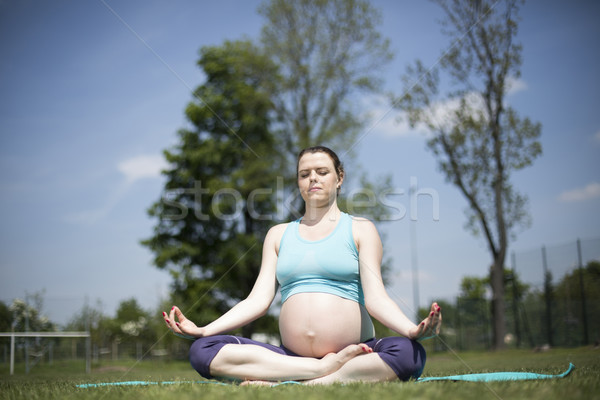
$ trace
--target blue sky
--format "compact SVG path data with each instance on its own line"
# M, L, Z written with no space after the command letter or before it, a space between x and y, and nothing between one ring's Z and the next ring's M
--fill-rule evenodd
M229 40L257 38L264 20L255 12L259 1L86 1L65 0L59 1L0 1L0 300L10 303L13 298L45 290L45 311L52 320L63 323L87 301L91 304L101 301L105 312L112 315L119 302L133 296L147 309L154 309L161 299L168 297L169 275L151 265L152 254L138 243L151 235L153 223L145 210L160 197L163 179L158 172L163 165L161 151L176 143L176 131L186 125L183 110L191 98L191 90L202 83L202 72L195 66L199 48ZM510 251L525 251L600 236L600 95L597 73L599 67L600 3L593 1L536 1L524 5L518 38L524 46L522 76L507 101L523 115L542 123L543 154L533 166L514 175L515 186L529 196L532 226L518 235ZM491 260L483 241L463 230L465 202L455 188L445 182L425 144L424 134L396 122L397 116L381 98L360 99L375 116L357 147L357 161L369 175L392 174L394 187L407 193L413 176L421 189L438 194L440 219L434 222L431 197L419 196L418 220L415 225L421 304L433 299L455 297L463 274L483 276ZM384 70L385 90L399 93L403 87L399 78L408 62L418 58L432 66L449 43L439 32L440 10L428 1L372 1L385 17L380 31L391 40L396 59ZM408 217L380 226L386 235L385 252L393 260L389 291L407 312L412 314L411 253ZM408 195L396 199L409 210ZM587 257L599 257L597 250Z

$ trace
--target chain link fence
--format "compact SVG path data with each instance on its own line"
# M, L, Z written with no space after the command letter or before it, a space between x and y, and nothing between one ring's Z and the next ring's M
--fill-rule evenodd
M600 319L597 317L600 310L600 268L594 267L593 263L600 263L600 238L577 241L561 245L537 249L513 254L511 266L520 280L530 286L527 294L514 300L517 319L513 323L512 329L519 344L527 343L531 346L571 346L586 345L599 342Z
M568 243L511 253L507 268L511 273L506 273L505 286L506 334L505 341L508 347L531 348L539 351L552 347L570 347L586 345L600 345L600 260L600 238L578 240ZM492 321L489 291L486 298L472 299L457 297L454 304L448 303L444 309L444 326L440 341L435 344L436 350L445 350L449 347L460 350L483 350L492 348Z

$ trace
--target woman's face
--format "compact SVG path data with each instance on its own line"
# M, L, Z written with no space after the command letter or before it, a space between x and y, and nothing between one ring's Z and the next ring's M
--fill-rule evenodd
M332 160L329 155L323 152L318 152L314 153L307 153L302 156L298 164L298 186L301 194L306 203L311 203L316 202L314 206L323 201L329 203L337 198L337 188L341 185L343 178L338 176Z

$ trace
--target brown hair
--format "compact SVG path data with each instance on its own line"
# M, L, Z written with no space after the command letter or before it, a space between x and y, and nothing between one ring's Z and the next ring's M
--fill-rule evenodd
M296 172L298 175L299 162L302 157L303 156L308 153L312 153L310 154L321 152L327 154L331 159L333 163L338 179L342 179L345 175L344 168L339 158L335 152L329 148L324 146L314 146L303 149L298 155L297 160L297 165ZM338 187L338 195L340 190Z

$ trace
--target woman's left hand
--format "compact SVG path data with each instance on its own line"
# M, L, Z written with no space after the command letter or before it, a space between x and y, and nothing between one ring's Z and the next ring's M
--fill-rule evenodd
M164 321L172 332L177 336L190 340L194 340L205 335L203 328L197 326L190 320L186 318L177 306L173 306L169 315L165 312L162 313Z
M423 340L431 338L437 336L440 332L442 320L441 308L437 303L433 303L429 314L423 321L410 331L409 338L415 340Z

